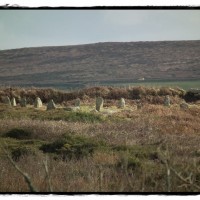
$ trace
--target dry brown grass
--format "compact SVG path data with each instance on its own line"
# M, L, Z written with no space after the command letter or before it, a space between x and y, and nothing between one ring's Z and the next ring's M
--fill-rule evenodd
M0 127L0 131L1 135L7 132L12 129L16 128L20 128L26 130L31 130L33 134L32 135L33 138L38 139L51 141L58 137L64 133L68 133L66 132L80 134L86 130L87 130L90 125L85 123L77 122L73 123L75 122L55 121L44 121L36 120L24 119L26 120L20 119L22 120L1 120Z

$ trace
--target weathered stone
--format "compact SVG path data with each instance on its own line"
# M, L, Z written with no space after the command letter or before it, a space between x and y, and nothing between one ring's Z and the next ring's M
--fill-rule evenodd
M100 110L103 106L103 98L101 97L97 97L96 100L96 110L99 111L100 111Z
M180 108L185 110L189 109L189 105L186 103L184 102L180 104Z
M21 107L27 107L27 101L25 97L21 99L20 104Z
M15 107L16 105L16 101L14 96L11 100L11 105Z
M39 108L42 107L42 102L40 98L38 96L35 100L34 105L35 108Z
M4 100L4 103L10 106L11 106L11 102L9 97L7 95Z
M4 103L10 106L11 106L10 98L7 96L4 98Z
M80 99L79 98L75 100L75 107L80 107Z
M167 94L167 96L165 96L164 101L164 106L170 106L170 98Z
M121 108L125 108L125 102L124 98L121 98L118 105L120 109Z
M56 106L52 98L47 105L47 110L51 110L56 109Z

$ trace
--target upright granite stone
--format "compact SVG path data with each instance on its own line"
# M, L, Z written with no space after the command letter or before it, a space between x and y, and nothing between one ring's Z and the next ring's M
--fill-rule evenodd
M75 101L75 107L80 107L80 99L78 97Z
M165 96L164 101L164 106L165 106L169 107L170 105L170 98L167 94L167 96Z
M10 106L11 106L11 102L9 97L7 95L4 100L4 103Z
M47 110L51 110L56 109L56 106L52 98L47 105Z
M99 111L100 111L100 110L103 106L103 98L101 97L97 97L96 100L96 110Z
M27 107L27 101L25 97L21 99L20 104L21 107Z
M34 105L35 108L39 108L42 107L42 102L40 98L38 96L35 100Z
M120 109L121 108L125 108L125 102L124 98L121 98L118 105Z
M11 100L11 104L14 108L16 105L16 101L14 96Z

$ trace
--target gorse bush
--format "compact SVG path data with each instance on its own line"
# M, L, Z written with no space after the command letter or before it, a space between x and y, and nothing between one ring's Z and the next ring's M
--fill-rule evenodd
M131 91L132 98L135 99L140 99L143 97L141 96L147 95L145 88L141 87L134 87Z
M7 132L4 136L7 137L18 139L22 140L23 139L31 139L32 135L32 132L30 131L25 130L16 128L14 129L13 129Z
M186 101L191 102L200 100L200 93L196 93L192 91L188 91L185 95L184 97Z
M87 98L85 97L94 99L96 97L100 96L106 99L111 99L116 100L121 98L132 99L145 99L146 96L153 96L151 97L160 96L164 96L168 95L173 96L177 96L183 99L186 92L183 90L179 88L174 88L174 89L166 87L157 88L153 88L140 86L126 88L126 87L120 88L122 87L112 87L100 86L98 87L94 87L86 88L79 90L70 91L70 92L58 90L50 88L33 88L35 87L23 89L25 88L10 88L6 87L0 89L0 96L1 96L0 100L2 103L2 97L5 96L9 96L10 98L15 97L17 101L18 104L20 100L20 98L25 97L27 98L27 103L31 103L32 104L35 100L36 97L40 97L42 101L42 102L46 103L51 99L53 99L55 103L61 103L73 100L79 98L84 101Z
M41 150L46 153L54 153L58 155L63 159L70 159L74 158L79 159L86 156L91 155L98 146L98 141L96 141L90 138L83 136L77 136L70 134L64 134L62 137L55 141L54 142L45 144L40 147L40 151Z
M18 161L19 161L19 160L22 156L33 155L35 154L35 152L33 148L26 146L18 146L16 147L11 149L11 155L13 160Z

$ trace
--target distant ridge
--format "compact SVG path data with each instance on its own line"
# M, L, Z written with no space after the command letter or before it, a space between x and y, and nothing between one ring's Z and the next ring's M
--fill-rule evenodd
M75 86L83 86L87 85L116 83L141 81L164 80L187 80L200 79L200 40L190 41L166 41L144 42L111 42L64 46L42 47L25 48L9 50L0 50L0 84L7 85L40 86L45 86L64 85L72 87Z

